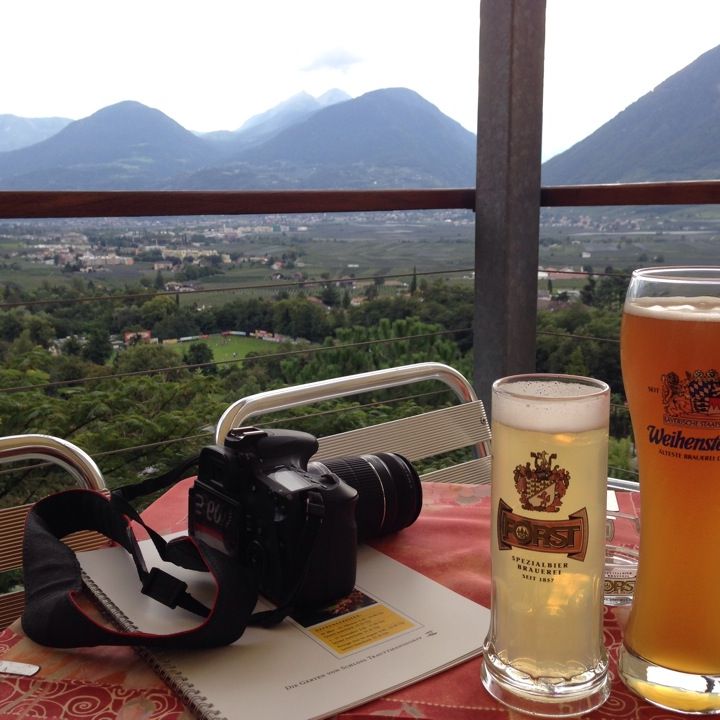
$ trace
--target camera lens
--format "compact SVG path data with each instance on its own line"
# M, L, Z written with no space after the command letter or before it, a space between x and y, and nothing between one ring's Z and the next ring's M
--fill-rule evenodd
M419 515L422 505L422 490L419 476L410 462L402 456L394 453L379 453L370 455L340 457L311 463L307 468L335 473L345 482L357 490L358 494L356 516L358 540L362 541L397 531L412 524Z

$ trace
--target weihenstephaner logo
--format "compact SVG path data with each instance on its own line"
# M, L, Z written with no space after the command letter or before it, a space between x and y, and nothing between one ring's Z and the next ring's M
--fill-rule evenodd
M693 424L693 420L704 425L720 426L720 374L715 368L706 371L698 370L692 372L686 371L682 379L676 372L669 372L661 376L661 395L664 412L665 421L671 424Z
M518 547L545 553L561 553L577 560L584 560L587 549L587 537L588 519L586 507L574 512L565 520L538 520L513 513L513 508L501 499L498 506L497 525L498 545L500 550ZM515 467L513 474L515 486L523 509L538 512L558 513L571 480L570 472L558 464L552 465L558 456L543 450L529 453L532 460Z

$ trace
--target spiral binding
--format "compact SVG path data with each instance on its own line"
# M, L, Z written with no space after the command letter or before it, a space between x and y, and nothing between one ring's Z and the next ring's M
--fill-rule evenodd
M203 720L228 720L195 686L178 668L163 651L154 650L141 646L135 646L133 649L170 688L177 693L190 712ZM139 628L125 615L94 581L83 570L82 575L83 581L99 609L123 632L138 632Z

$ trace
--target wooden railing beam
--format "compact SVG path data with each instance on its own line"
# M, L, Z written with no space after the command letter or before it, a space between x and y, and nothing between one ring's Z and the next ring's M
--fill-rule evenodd
M473 188L449 189L357 190L227 191L0 191L0 219L18 219L103 217L184 216L260 214L280 214L455 209L474 209L475 193Z
M720 179L706 181L678 181L617 184L576 185L545 187L541 191L541 205L547 207L612 206L621 206L634 205L641 206L664 205L720 204Z
M35 219L58 218L226 215L255 214L286 214L451 209L475 209L475 188L442 189L305 191L299 190L275 191L0 191L0 219ZM541 188L540 205L544 207L567 207L720 204L720 180L552 186Z

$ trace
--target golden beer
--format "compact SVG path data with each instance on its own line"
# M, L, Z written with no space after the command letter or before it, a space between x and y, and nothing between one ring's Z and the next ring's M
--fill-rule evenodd
M621 339L621 355L623 379L632 419L640 480L642 510L638 577L620 663L621 676L631 688L654 703L680 711L705 713L720 712L720 574L717 559L720 555L720 298L691 292L706 293L709 287L702 284L702 269L668 268L635 272L624 310ZM655 284L663 288L661 298L641 292L644 282L648 294ZM679 284L682 270L691 274L686 285ZM720 271L710 273L720 283ZM672 671L663 675L653 668Z
M492 485L492 591L491 624L484 648L483 681L491 694L517 710L550 716L580 714L600 705L608 696L607 659L602 632L609 398L607 385L586 379L539 375L505 379L493 387L492 422L493 450Z

